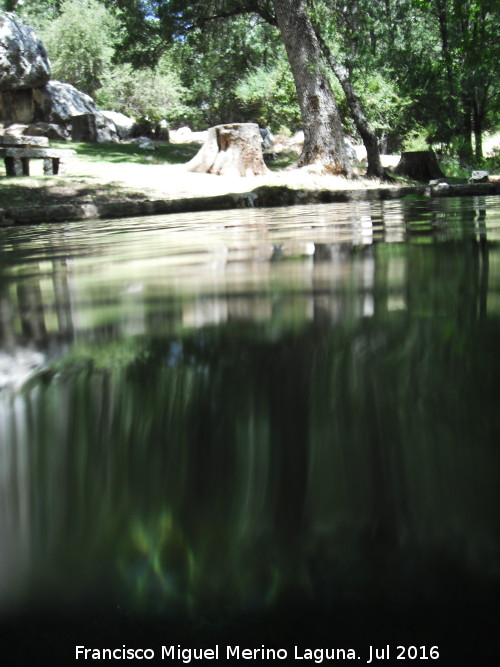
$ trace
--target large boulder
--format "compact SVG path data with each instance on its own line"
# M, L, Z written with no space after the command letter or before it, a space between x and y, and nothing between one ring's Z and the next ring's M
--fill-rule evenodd
M115 142L119 140L117 132L114 123L98 111L87 113L71 117L71 139L76 142L100 143L107 142Z
M24 135L46 137L49 139L59 141L64 141L69 139L69 133L66 131L59 125L53 123L37 122L38 123L29 124L23 132Z
M32 29L20 23L10 15L0 12L0 119L9 123L45 123L51 126L45 130L68 137L73 136L73 118L84 119L86 126L88 140L98 142L111 142L120 140L114 122L99 112L92 98L69 84L50 80L50 65L45 48ZM61 127L60 133L54 129L55 126ZM83 123L74 122L81 129Z
M42 87L37 88L33 90L33 98L35 102L39 116L43 118L45 122L55 123L64 125L74 116L96 111L96 107L92 98L86 94L78 90L70 84L51 80Z
M126 139L130 136L131 130L135 123L135 120L121 113L109 110L102 110L101 113L109 120L113 122L116 128L118 135L121 140Z
M208 131L192 131L188 126L184 126L176 130L169 130L169 142L179 144L193 143L197 143L202 144L207 141L208 137Z
M13 17L4 13L0 13L0 91L12 91L29 89L44 85L50 78L50 64L44 45L36 35L33 29L20 23Z
M92 118L88 127L92 126L92 134L85 140L99 142L113 142L119 140L114 122L103 115L97 108L92 98L69 84L56 81L50 81L41 88L33 89L33 97L39 118L49 123L54 123L71 130L72 121L76 116L80 121L81 117ZM79 136L71 136L74 140L79 141L84 140ZM82 127L77 121L78 128Z
M35 120L35 106L31 88L24 90L0 91L0 119L7 121L21 123L29 123Z
M58 125L41 122L27 124L25 123L4 123L0 122L0 134L3 134L5 140L5 136L18 137L26 136L35 137L45 137L49 139L60 141L64 141L70 138L68 133L66 132Z

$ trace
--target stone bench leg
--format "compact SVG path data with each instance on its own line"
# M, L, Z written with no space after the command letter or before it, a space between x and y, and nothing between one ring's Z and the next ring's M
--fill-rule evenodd
M6 176L21 176L25 174L24 169L23 159L19 159L11 157L5 157L4 159L6 171ZM29 163L28 165L28 176L29 174Z
M57 175L65 173L65 167L63 161L59 158L45 158L43 161L43 170L45 175Z

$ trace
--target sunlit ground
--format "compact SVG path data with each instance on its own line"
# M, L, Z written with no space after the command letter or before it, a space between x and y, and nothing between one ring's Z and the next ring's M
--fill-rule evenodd
M254 177L235 177L187 172L185 165L196 153L200 146L196 144L159 144L156 151L144 151L131 144L69 144L53 142L55 147L76 149L77 154L67 160L66 175L53 177L43 176L43 164L41 160L32 160L30 164L30 177L5 178L4 163L0 163L0 176L2 180L2 189L0 193L0 208L19 205L43 205L52 203L98 201L131 198L170 199L211 196L237 192L246 192L263 185L280 185L298 189L331 190L374 188L380 185L379 181L358 176L354 179L322 174L314 167L295 169L289 165L294 153L289 153L277 164L289 167L276 169L271 162L268 174ZM395 166L400 156L384 156L384 166ZM363 174L363 168L359 168L359 174Z

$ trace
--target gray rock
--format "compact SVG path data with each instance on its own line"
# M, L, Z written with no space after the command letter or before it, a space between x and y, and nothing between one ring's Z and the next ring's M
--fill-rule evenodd
M447 182L443 181L442 181L433 186L433 193L435 194L442 193L446 191L450 188L450 186Z
M21 137L25 131L28 126L27 124L6 122L0 124L0 130L3 134L12 136Z
M472 171L471 176L468 180L469 183L484 183L489 181L489 172L485 170L474 170L476 171Z
M32 88L44 85L50 79L50 63L44 45L38 38L33 29L20 23L12 16L1 12L0 17L0 91L12 91Z
M28 135L30 136L11 135L7 134L0 138L0 144L4 147L10 148L29 147L48 147L49 143L48 138L41 136Z
M161 141L169 142L170 136L169 128L167 122L164 118L156 124L154 128L154 138Z
M183 127L177 129L175 132L176 139L179 141L186 142L190 141L192 133L192 130L187 126L181 126Z
M33 90L33 97L39 114L46 122L64 125L71 121L72 117L87 113L94 113L97 109L91 97L79 91L72 85L52 80L42 87Z
M31 89L26 90L0 91L0 118L10 122L25 123L29 123L34 120L35 112L35 106Z
M140 149L149 151L153 151L157 149L157 146L154 141L149 138L150 137L143 136L132 139L130 143L136 144Z
M351 165L354 165L357 161L357 155L352 144L351 143L346 137L344 140L344 144L346 151L347 156Z
M120 141L120 139L114 122L107 118L99 111L95 113L97 132L97 142L102 142L115 143Z
M114 123L96 110L94 113L87 113L72 117L71 122L71 137L73 141L94 143L115 142L119 140Z
M37 122L39 123L34 123L27 126L23 133L25 135L39 137L46 137L49 139L59 141L64 141L69 139L69 134L67 130L59 125L53 123Z
M131 130L135 123L135 120L121 113L107 110L100 111L100 113L114 124L117 133L120 140L127 139L130 135Z
M105 117L97 108L92 98L78 90L72 85L55 81L51 81L44 86L33 90L33 96L37 109L38 116L42 118L49 123L54 123L69 129L75 117L84 116L93 116L94 121L90 121L94 128L91 141L100 142L115 142L119 140L115 125L112 121Z
M87 113L73 116L71 120L71 137L72 141L77 142L97 143L97 126L95 117L93 113Z
M258 128L261 136L262 148L264 150L268 150L272 147L274 138L272 134L268 128Z
M31 132L55 139L65 139L69 137L72 121L75 116L88 115L92 117L91 123L93 130L92 141L103 142L111 142L119 140L115 124L98 111L91 97L79 91L71 85L50 80L50 65L45 48L32 29L22 24L10 15L0 12L0 117L10 122L29 124L43 122L47 126L29 130Z

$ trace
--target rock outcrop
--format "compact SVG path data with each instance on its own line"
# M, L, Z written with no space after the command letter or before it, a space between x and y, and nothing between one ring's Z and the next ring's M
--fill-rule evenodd
M46 137L49 139L59 141L63 141L67 139L67 134L59 124L40 122L30 124L23 130L22 134L37 137Z
M79 91L72 85L51 80L41 87L33 89L33 97L38 114L43 117L45 122L54 123L65 125L71 117L95 111L96 107L91 97Z
M36 35L33 29L20 23L14 18L8 14L0 13L0 91L11 91L31 89L44 85L50 79L50 64L44 45Z
M94 142L109 142L118 141L118 136L114 122L102 114L97 108L92 98L78 90L72 85L55 81L50 81L41 88L33 89L33 98L35 106L35 111L38 120L59 125L65 129L71 138L77 141L83 140ZM72 124L73 118L79 118L83 116L92 117L91 125L93 129L85 140L80 135L74 137Z
M132 128L135 122L135 120L121 113L107 110L104 110L100 112L108 119L114 123L118 136L121 140L129 138Z
M34 121L35 117L35 106L32 93L32 89L22 90L0 91L0 120L18 123L30 123Z
M0 12L0 119L6 126L10 123L37 124L44 123L50 125L49 131L54 135L54 125L61 128L59 134L68 139L73 138L73 118L86 116L92 129L89 141L102 142L111 142L119 140L118 132L113 121L103 115L97 108L92 98L69 84L50 80L50 64L44 45L37 37L33 29L20 23L10 15Z

